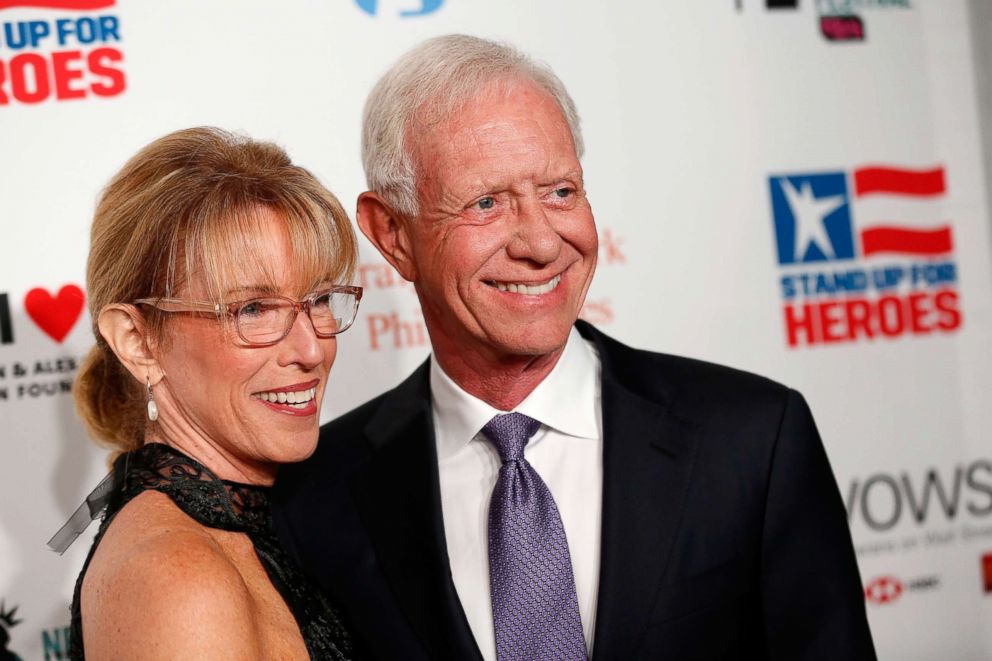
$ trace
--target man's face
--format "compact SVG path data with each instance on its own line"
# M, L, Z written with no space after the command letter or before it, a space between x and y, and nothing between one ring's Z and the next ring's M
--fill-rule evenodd
M581 307L594 272L599 242L569 126L552 96L526 81L488 89L451 117L421 133L412 130L408 138L418 178L419 217L407 222L414 280L435 351L440 355L458 355L464 360L491 364L511 358L552 354L562 348Z

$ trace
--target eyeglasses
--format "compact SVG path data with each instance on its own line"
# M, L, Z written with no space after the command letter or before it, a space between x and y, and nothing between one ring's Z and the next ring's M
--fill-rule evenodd
M363 288L356 286L336 285L311 294L299 301L280 296L269 296L249 299L225 304L169 298L145 298L134 300L135 304L148 305L164 312L191 312L223 314L233 317L238 336L247 345L253 347L263 347L276 344L288 335L300 311L305 310L318 337L329 338L345 331L353 324L363 292Z

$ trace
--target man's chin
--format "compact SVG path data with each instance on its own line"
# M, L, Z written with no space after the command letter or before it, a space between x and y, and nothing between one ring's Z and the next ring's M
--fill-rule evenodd
M539 358L543 356L555 356L562 351L566 343L570 332L570 325L565 328L535 333L526 329L514 329L514 332L495 337L493 344L499 353L509 358L517 357L522 359L531 358Z

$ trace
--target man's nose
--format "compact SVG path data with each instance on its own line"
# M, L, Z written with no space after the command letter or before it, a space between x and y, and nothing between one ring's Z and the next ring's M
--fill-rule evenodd
M562 245L562 239L552 222L547 210L535 196L526 196L518 199L514 227L514 234L507 246L507 253L511 258L528 260L541 264L551 263L559 257Z

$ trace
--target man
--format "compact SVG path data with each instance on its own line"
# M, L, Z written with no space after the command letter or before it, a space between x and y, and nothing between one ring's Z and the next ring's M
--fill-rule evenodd
M366 105L362 154L370 189L358 199L358 225L387 261L416 288L432 343L433 356L401 385L324 427L316 455L280 475L277 492L280 533L306 568L336 598L363 654L374 659L799 659L874 659L845 512L809 411L800 395L765 379L722 367L628 348L577 319L595 269L598 242L579 162L582 146L574 104L554 73L509 48L472 37L448 36L427 41L403 57L378 83Z

